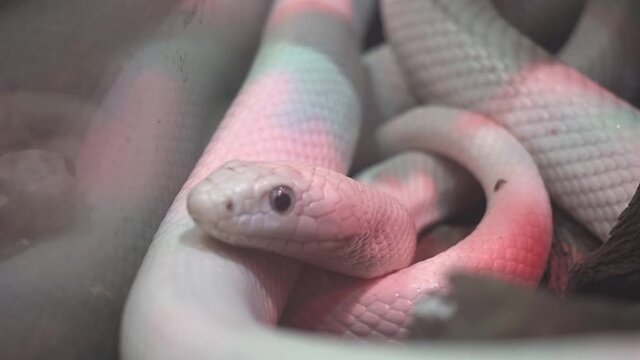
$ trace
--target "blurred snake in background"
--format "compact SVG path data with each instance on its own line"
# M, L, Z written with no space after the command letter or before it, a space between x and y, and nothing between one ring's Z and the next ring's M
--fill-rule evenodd
M552 2L538 7L545 18L569 39L553 52L601 84L575 71L526 38L503 19L488 1L387 0L380 2L387 43L362 57L359 48L374 1L282 0L272 4L258 51L247 78L157 231L139 270L137 266L171 198L198 156L211 122L227 104L210 103L213 95L234 84L226 69L249 51L251 34L257 35L269 2L249 7L234 1L180 1L151 37L126 60L100 104L77 161L79 190L88 209L82 226L0 264L0 282L8 324L26 324L21 334L45 322L49 336L58 333L59 344L75 344L60 352L61 358L107 354L116 343L95 328L112 335L129 285L135 276L122 316L120 350L124 359L296 358L458 358L468 355L492 357L514 353L529 359L551 352L575 359L631 351L635 339L553 341L491 346L424 344L400 347L355 344L335 338L315 336L275 326L279 323L361 337L403 338L411 309L428 291L446 289L445 270L462 266L534 285L542 273L550 239L550 202L568 212L603 241L640 180L639 112L618 97L633 101L635 88L619 77L623 66L633 72L639 62L620 55L600 63L601 54L627 54L618 34L631 34L629 21L613 21L617 27L593 41L603 4L588 0L572 35L561 11L578 14L582 1ZM344 239L372 239L360 225L401 234L378 221L386 217L395 225L404 222L406 249L398 263L390 262L383 277L365 280L311 272L289 254L284 256L217 241L203 231L212 218L211 202L197 202L200 197L221 195L219 178L237 179L234 195L248 194L266 166L270 175L262 184L265 197L233 198L231 209L239 215L257 209L276 220L265 227L292 226L283 219L306 210L296 200L333 200L362 191L374 206L353 205L320 229L307 222L299 227L309 238L290 237L287 244L355 231ZM417 229L439 221L470 202L478 188L467 172L446 157L466 167L477 178L487 198L487 213L475 231L454 247L430 259L411 258ZM352 274L371 278L369 261L380 263L379 252L363 245L339 249L331 239L322 245L306 245L311 262L323 253L344 256L332 266L342 266L355 255L366 257ZM379 189L376 193L344 176L378 160L377 152L393 158L360 173L355 178ZM265 234L257 222L245 221L228 233L251 230L256 241ZM298 186L312 179L331 191L303 193ZM239 37L239 45L211 41L229 31ZM333 209L332 203L306 208L313 217ZM544 30L530 36L550 49ZM356 211L363 215L359 223L344 214ZM65 327L71 315L79 319L74 328ZM495 1L501 11L508 11L508 2ZM392 207L398 212L365 214ZM220 217L230 216L224 200ZM606 19L623 19L623 10ZM195 219L187 212L188 195ZM230 50L218 54L213 44ZM330 228L348 222L359 226ZM414 152L428 149L439 156ZM285 214L270 214L277 207Z
M291 223L283 225L269 211L281 210L299 215L305 211L297 203L289 210L291 199L305 198L300 189L314 189L306 182L323 182L327 188L336 184L328 174L347 172L356 142L362 110L363 82L351 3L336 1L280 1L274 5L264 32L262 45L246 82L162 224L140 270L129 297L123 320L122 345L124 358L227 358L329 356L380 358L392 354L396 358L417 358L419 348L388 349L361 347L269 328L278 322L302 267L298 261L214 241L198 229L186 210L187 193L198 183L190 198L193 214L204 229L214 233L211 218L226 220L241 213L246 219L230 225L215 225L219 235L246 246L248 240L259 243L261 231L272 230L264 235L264 244L288 252L276 242L280 235L301 233L303 237L332 231L299 219L293 232ZM504 205L497 199L503 190L506 198L519 199L535 198L540 207L521 203L525 218L535 222L528 234L526 226L515 225L527 241L515 241L529 251L521 252L507 239L490 249L464 248L469 238L443 254L478 254L487 261L486 269L534 284L541 274L550 235L549 209L533 172L533 161L528 170L514 170L515 163L526 168L529 155L536 165L553 202L567 211L603 240L635 190L640 174L638 159L640 114L631 106L557 60L517 32L499 16L489 2L474 1L382 1L381 5L388 40L411 90L418 102L466 109L471 114L443 108L415 110L392 121L381 131L381 139L398 152L408 145L416 149L422 136L441 140L426 146L472 167L490 201L485 219L472 235L485 230L482 225L495 217L518 216L519 204ZM354 335L403 334L392 326L403 326L404 320L385 319L393 306L385 296L366 302L373 283L349 291L326 294L326 301L314 299L310 311L300 310L300 317L312 316L316 326L344 333L345 329L335 325L351 323ZM455 146L451 137L480 136L468 128L492 128L484 116L505 128L529 152L512 151L492 164L504 163L508 179L495 178L499 170L476 165L471 154L463 154L464 144ZM423 284L397 282L396 300L423 290L406 291L404 285L420 288ZM286 161L292 168L277 170L253 161ZM305 248L292 243L309 241L292 237L285 242L295 248ZM274 205L282 192L290 192L283 205ZM320 258L323 246L307 245ZM424 350L426 355L449 351L437 348ZM227 162L220 175L204 179ZM388 277L403 278L411 267ZM323 238L330 252L346 254L331 247L330 241ZM249 218L257 214L264 217L261 225ZM461 133L446 137L447 126ZM503 142L497 135L489 148ZM243 174L258 182L246 184ZM224 179L232 179L237 186L230 186ZM469 149L480 158L485 153ZM429 288L429 277L420 280ZM511 255L503 245L516 249ZM424 261L438 264L438 257ZM415 128L425 126L424 134Z

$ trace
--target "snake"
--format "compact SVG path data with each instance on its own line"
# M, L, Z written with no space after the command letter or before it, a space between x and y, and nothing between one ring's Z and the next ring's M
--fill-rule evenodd
M287 256L351 276L371 278L385 277L328 293L318 297L291 316L296 326L329 331L346 336L392 338L404 336L411 318L409 312L425 294L446 289L446 277L452 269L488 273L530 285L538 283L544 269L551 240L551 210L544 185L530 156L507 131L480 116L445 108L425 108L412 111L394 120L382 129L385 147L404 150L406 146L418 147L445 155L464 165L480 180L488 201L487 214L474 232L450 250L411 266L416 246L416 229L425 226L404 211L406 202L393 201L390 194L367 187L356 181L328 170L291 163L228 162L191 191L187 204L188 209L197 224L216 239L232 245L257 248Z
M191 189L228 161L294 161L346 174L352 154L361 118L362 77L350 3L345 1L290 1L276 1L266 26L260 51L244 85L160 227L135 280L124 311L121 338L122 357L127 359L216 358L251 358L262 357L297 358L317 353L319 357L418 359L426 355L457 359L471 349L463 347L415 346L400 349L373 345L363 346L274 328L301 271L300 262L280 256L212 241L196 225L187 212L186 201ZM562 64L506 24L485 1L391 1L381 2L390 44L417 100L465 109L494 120L520 141L535 163L553 202L566 209L603 240L635 189L640 170L637 159L639 115L635 109L579 73ZM622 338L616 343L599 344L591 341L575 340L562 343L528 343L517 355L532 359L554 350L573 359L605 355L611 350L632 352L632 339ZM516 344L502 347L472 348L475 356L500 356L514 351Z

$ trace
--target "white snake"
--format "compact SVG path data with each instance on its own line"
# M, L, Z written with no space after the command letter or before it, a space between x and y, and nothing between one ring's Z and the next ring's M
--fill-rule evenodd
M442 108L426 108L412 111L386 125L382 133L384 146L395 149L421 148L449 156L470 169L480 181L488 200L487 215L474 232L450 250L385 277L340 288L317 296L304 305L297 305L291 320L296 325L354 336L403 337L411 318L409 312L425 294L445 288L447 271L464 269L489 273L527 284L536 284L542 275L551 239L551 211L545 188L529 155L506 131L478 115ZM353 276L373 278L407 267L413 261L416 242L415 219L408 216L403 205L385 192L378 192L329 170L292 163L261 163L231 161L216 171L191 192L188 202L189 211L203 229L217 239L230 244L267 250ZM436 197L425 183L425 194Z
M342 172L347 170L354 143L359 115L358 98L359 88L356 47L348 22L351 14L348 2L330 1L281 1L274 8L262 48L252 74L161 227L134 284L123 319L122 348L124 358L248 358L261 357L296 358L317 350L323 359L329 356L381 358L392 353L390 349L361 348L268 329L261 325L276 323L299 271L299 263L276 256L233 248L209 240L195 228L185 211L185 193L228 159L297 161ZM402 68L413 76L408 77L418 98L475 110L501 123L524 144L537 164L553 199L603 238L632 194L640 173L638 165L638 113L579 74L556 62L504 24L487 4L481 2L389 1L383 3L387 30ZM395 358L416 358L439 353L456 357L450 349L422 349L393 352ZM325 27L324 39L315 39L313 28ZM496 350L484 349L486 355Z

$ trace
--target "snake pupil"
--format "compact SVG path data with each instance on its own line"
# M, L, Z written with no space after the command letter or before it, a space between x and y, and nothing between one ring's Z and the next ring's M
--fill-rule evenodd
M287 186L282 185L275 188L271 191L270 198L270 205L276 212L281 213L285 213L290 209L293 202L293 190Z

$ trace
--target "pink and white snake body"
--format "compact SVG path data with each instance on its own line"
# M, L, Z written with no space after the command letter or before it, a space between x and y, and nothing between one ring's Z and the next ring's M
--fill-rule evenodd
M122 351L125 358L153 358L268 357L288 348L294 358L315 350L326 356L381 358L392 351L375 348L362 351L351 346L311 339L288 332L266 329L263 324L276 324L301 268L297 262L255 251L234 248L212 241L196 229L185 210L185 195L197 183L228 160L297 161L342 172L347 171L357 132L360 110L358 96L360 70L354 35L349 24L351 14L348 2L328 1L282 1L275 5L262 48L252 74L171 209L153 243L132 290L123 319ZM476 3L466 2L453 9L437 1L413 2L385 2L385 13L393 46L395 30L409 45L407 50L397 50L403 69L417 72L412 80L419 96L481 112L497 120L521 140L537 164L554 199L574 213L586 225L602 236L613 223L618 211L632 195L631 185L640 176L637 161L638 120L636 111L563 65L555 63L529 42L518 39L508 26L488 27L487 39L504 35L507 40L482 45L497 52L472 47L482 34L481 30L465 32L465 26L482 27L499 19L482 5L478 22L469 21ZM534 282L540 270L515 270L521 280ZM412 18L426 15L420 6L429 6L434 20L420 24ZM422 354L408 349L395 358L418 358ZM532 69L514 78L513 63ZM312 28L331 28L322 39L316 39ZM468 16L459 23L450 19L453 13ZM572 166L569 160L583 160L582 167ZM546 66L534 66L539 59L547 61ZM462 52L460 45L471 48L471 53ZM416 62L411 62L412 50L417 51ZM612 114L617 121L604 120ZM424 46L425 36L432 40ZM592 172L580 173L585 168Z

